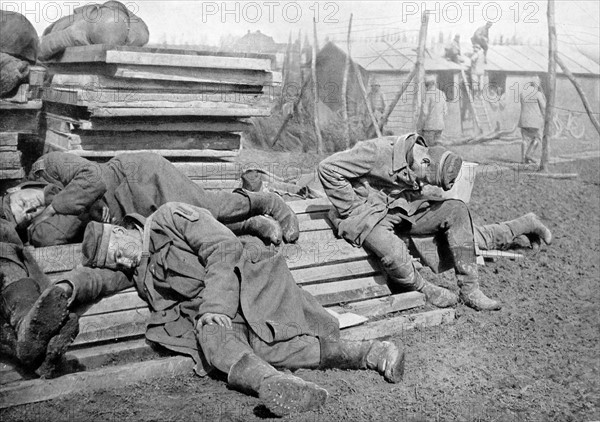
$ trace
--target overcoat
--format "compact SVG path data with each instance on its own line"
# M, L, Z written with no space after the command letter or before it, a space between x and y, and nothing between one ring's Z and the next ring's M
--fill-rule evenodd
M534 128L541 129L544 125L544 117L546 105L546 100L544 95L538 88L534 92L530 86L529 88L520 93L520 99L521 109L520 118L518 126L522 128Z
M251 330L262 340L267 343L289 340L297 336L305 334L334 339L339 338L339 322L320 306L315 298L297 286L283 256L272 249L268 249L256 238L239 239L226 227L217 221L207 210L181 203L168 203L147 219L133 215L138 225L144 224L144 255L133 276L138 292L149 304L152 311L145 337L172 350L192 356L197 364L196 372L202 375L204 364L197 343L195 329L197 319L204 313L222 313L233 319L239 311L243 314Z

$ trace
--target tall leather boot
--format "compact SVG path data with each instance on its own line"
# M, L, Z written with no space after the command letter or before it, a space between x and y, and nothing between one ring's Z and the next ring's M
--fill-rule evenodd
M280 224L283 234L283 239L288 243L292 243L298 240L299 236L299 223L297 217L290 207L285 203L281 197L274 193L258 192L252 192L237 188L234 192L240 193L248 198L250 202L250 211L251 215L267 215L271 216Z
M51 338L48 344L44 360L36 372L42 378L52 378L57 375L65 353L79 333L79 316L75 313L70 313L66 321L55 336Z
M478 268L476 263L467 263L461 260L455 260L455 271L457 279L457 283L460 288L460 298L466 305L476 310L497 310L501 309L501 304L498 302L487 297L479 288L478 273Z
M416 282L416 290L423 293L427 301L437 307L444 308L454 306L458 303L458 299L457 295L445 288L437 286L426 280L422 276L417 270L414 271Z
M282 242L282 229L278 222L270 216L262 215L258 215L249 218L241 222L236 223L232 223L225 225L236 235L250 234L256 236L273 244L278 245Z
M403 379L405 358L403 349L394 343L389 341L360 341L334 340L320 339L321 351L321 369L331 368L346 369L368 369L377 370L388 382L395 383L399 382Z
M68 314L67 306L68 298L65 292L57 286L51 286L40 294L38 284L32 278L23 278L5 287L2 292L4 318L9 321L16 334L16 342L15 355L20 362L29 369L33 370L40 365L44 357L49 341L60 329Z
M514 238L516 238L521 235L535 236L542 240L549 245L552 241L552 233L539 219L535 213L529 213L510 221L504 222L510 229Z
M228 376L228 384L248 393L258 393L259 398L268 409L277 416L282 416L292 413L302 412L318 408L324 405L328 395L326 390L313 383L305 381L293 375L280 372L253 353L245 353L242 358L231 367Z

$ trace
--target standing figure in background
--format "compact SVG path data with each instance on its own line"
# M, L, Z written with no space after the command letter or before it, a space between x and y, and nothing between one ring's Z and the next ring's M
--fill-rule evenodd
M541 133L544 123L544 118L546 107L546 99L541 87L541 83L540 79L537 75L532 81L526 84L520 95L521 112L518 126L521 128L522 138L521 159L524 164L536 162L532 157L540 143L541 139Z
M481 98L484 85L484 78L485 72L483 52L481 47L477 44L473 44L473 53L471 56L471 64L470 69L472 86L473 96Z
M461 56L460 39L460 35L456 34L452 42L445 47L445 51L444 58L451 61L456 63L460 63L464 62L464 58Z
M379 82L373 78L371 81L371 88L367 96L367 100L370 106L378 125L380 123L381 119L385 111L386 105L385 97L381 91ZM376 136L376 132L369 115L367 110L366 112L365 121L365 125L367 128L367 140Z
M444 119L447 113L446 96L442 91L436 88L436 79L434 75L427 75L425 78L425 88L426 86L425 100L422 104L419 116L419 121L417 125L417 130L424 138L428 146L434 146L440 144L442 133L445 127Z
M487 55L489 39L489 30L494 23L488 21L484 26L478 28L474 33L471 39L471 43L479 45L483 49L484 59L484 63L488 64L487 63Z

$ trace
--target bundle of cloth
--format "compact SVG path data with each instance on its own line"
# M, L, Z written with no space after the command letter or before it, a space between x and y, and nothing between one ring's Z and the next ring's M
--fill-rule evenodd
M29 69L30 65L35 64L38 56L39 47L38 36L35 29L25 16L15 12L0 10L0 59L0 97L4 98L14 96L19 86L23 83L27 82L29 75Z
M149 41L149 33L148 28L144 21L132 12L123 4L117 1L108 1L102 4L90 4L74 9L73 15L65 16L46 28L40 40L40 51L39 58L43 61L48 60L61 53L68 47L101 44L125 46L144 46Z

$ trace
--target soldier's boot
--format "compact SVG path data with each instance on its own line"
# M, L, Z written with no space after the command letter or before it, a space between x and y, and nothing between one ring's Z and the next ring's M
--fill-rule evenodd
M328 396L328 392L314 383L308 382L290 374L285 374L279 371L253 353L247 353L237 362L231 368L228 375L228 384L248 393L257 393L262 403L273 413L278 416L282 416L293 413L303 412L323 406Z
M282 229L280 225L276 220L269 216L262 215L258 215L249 218L241 222L229 224L226 226L236 234L251 234L276 245L280 244L282 240Z
M16 358L16 344L17 340L13 329L7 321L0 315L0 354L11 358Z
M501 304L497 301L488 298L479 288L479 278L477 264L475 263L466 263L463 261L457 260L455 263L455 270L457 279L457 283L460 288L460 299L468 306L476 310L501 310Z
M427 301L437 307L442 308L454 306L458 303L458 296L447 289L435 285L424 279L417 270L415 272L415 276L417 280L417 284L416 290L423 293Z
M49 341L58 331L68 315L68 296L63 290L55 286L49 286L41 295L37 284L33 279L24 278L7 286L2 293L2 299L4 303L5 318L9 319L11 325L14 329L16 336L16 343L15 354L17 359L30 370L37 368L43 360Z
M250 204L250 213L253 215L267 215L271 216L280 224L283 234L283 238L287 243L292 243L298 240L299 236L299 223L296 215L280 196L274 193L262 192L251 192L239 189L234 192L239 192L248 197Z
M55 336L51 338L48 344L44 361L43 362L36 372L42 378L52 378L56 376L62 362L63 357L68 348L77 336L79 332L79 316L75 313L70 313L66 321Z
M523 235L532 236L542 240L549 245L552 241L552 233L539 219L535 213L528 213L516 219L504 223L509 227L515 239ZM536 239L529 239L534 243Z
M421 292L425 295L427 301L437 307L443 308L453 306L457 304L458 298L455 294L444 288L435 285L425 280L421 274L416 270L413 261L404 262L400 262L394 257L384 257L380 260L388 278L388 283L391 289L414 290Z
M387 341L353 341L339 340L335 341L323 339L320 339L321 351L321 358L320 369L330 368L349 369L370 369L378 371L388 382L396 383L401 381L404 373L405 355L403 349L393 342Z

